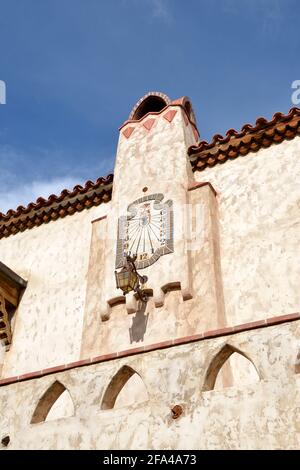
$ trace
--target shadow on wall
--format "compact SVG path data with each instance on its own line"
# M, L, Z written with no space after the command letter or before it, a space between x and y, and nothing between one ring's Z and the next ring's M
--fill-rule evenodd
M204 380L203 391L216 390L220 390L227 387L236 386L245 386L252 383L258 382L260 378L256 368L252 361L246 355L246 354L230 345L225 345L212 360L209 366Z
M136 313L132 318L132 324L130 328L129 329L130 343L143 341L144 340L144 336L147 328L149 313L145 314L147 303L145 302L140 302L139 308Z

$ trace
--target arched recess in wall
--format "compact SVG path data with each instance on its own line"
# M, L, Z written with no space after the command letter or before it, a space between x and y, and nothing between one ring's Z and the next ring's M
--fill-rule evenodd
M211 362L207 370L202 391L219 390L224 388L233 386L242 387L259 381L260 378L256 368L252 361L241 351L229 345L225 345L216 355Z
M105 410L114 408L118 408L144 402L148 400L148 393L144 383L139 374L129 366L125 365L114 375L106 389L102 400L101 409Z
M74 416L75 412L74 405L73 401L69 392L63 384L56 380L47 390L44 394L40 399L33 414L31 421L31 425L32 424L73 416Z

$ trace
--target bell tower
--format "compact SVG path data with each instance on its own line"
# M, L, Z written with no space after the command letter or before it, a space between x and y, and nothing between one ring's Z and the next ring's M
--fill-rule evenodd
M193 334L202 330L224 325L224 313L219 256L216 192L207 182L196 183L187 154L187 149L198 141L199 135L191 102L186 96L173 101L163 93L151 92L140 99L133 108L128 119L120 128L115 167L111 208L106 217L95 221L93 225L82 348L82 357L93 354L112 353L116 351L142 341L148 343ZM135 256L137 272L148 277L143 287L148 296L147 302L141 302L133 291L125 296L116 286L115 271L123 267L127 256ZM143 325L136 328L145 329L139 334L131 334L134 324Z

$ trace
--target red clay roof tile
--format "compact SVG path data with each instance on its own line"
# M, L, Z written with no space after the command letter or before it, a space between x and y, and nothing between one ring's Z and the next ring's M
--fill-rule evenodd
M65 188L59 196L51 194L47 199L39 197L34 204L32 201L27 207L20 206L15 210L10 209L6 214L0 213L0 239L19 232L66 216L90 207L98 205L103 202L108 202L111 198L113 179L113 175L111 174L105 177L98 178L96 182L87 181L84 186L76 185L71 192Z
M273 118L269 121L262 117L257 119L255 126L248 124L244 125L240 132L233 129L228 130L225 137L219 134L215 135L210 143L202 141L188 149L191 163L194 171L202 171L207 167L211 167L219 163L223 163L229 159L233 159L239 156L243 156L252 151L255 152L262 148L266 148L275 143L279 143L286 139L291 139L300 134L300 108L292 108L287 115L278 112L274 114Z
M200 171L231 159L246 155L250 152L255 152L262 148L266 148L275 143L279 143L286 139L291 139L300 134L300 108L292 108L287 115L280 113L275 113L272 119L268 121L264 118L257 118L255 126L246 123L239 132L233 129L228 130L225 137L219 134L215 135L210 143L202 141L188 149L190 160L194 171ZM15 210L10 209L6 214L0 213L0 239L48 222L100 204L111 200L111 196L113 184L113 174L98 178L96 182L87 181L84 186L76 185L71 192L65 188L59 196L52 194L46 199L39 197L35 203L31 202L26 207L20 206ZM173 101L172 105L181 104L181 100Z

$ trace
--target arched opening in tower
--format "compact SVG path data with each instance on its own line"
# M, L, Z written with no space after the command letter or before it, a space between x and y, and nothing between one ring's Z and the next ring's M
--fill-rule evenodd
M158 112L165 108L167 105L166 101L161 97L160 96L150 95L142 101L142 103L138 106L133 115L132 119L134 120L138 120L140 119L150 112Z

